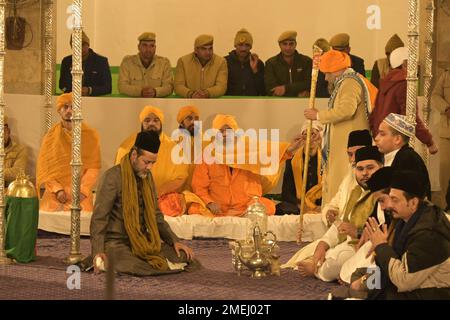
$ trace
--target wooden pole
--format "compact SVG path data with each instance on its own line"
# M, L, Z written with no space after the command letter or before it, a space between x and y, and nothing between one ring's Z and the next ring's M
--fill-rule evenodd
M303 169L303 175L301 191L301 199L299 221L299 233L298 242L302 241L301 240L301 234L303 227L303 218L305 207L305 201L306 189L308 173L308 166L310 155L311 132L312 130L312 120L305 120L308 121L306 143L305 141L304 151L305 155ZM315 109L315 102L317 82L319 71L319 66L320 58L323 52L318 46L313 46L313 63L311 85L309 104L308 108Z

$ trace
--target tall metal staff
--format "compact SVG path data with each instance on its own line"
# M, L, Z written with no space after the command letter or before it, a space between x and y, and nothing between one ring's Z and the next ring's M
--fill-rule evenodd
M72 196L71 219L71 246L70 255L67 260L69 264L74 264L82 260L82 256L80 252L80 191L81 169L82 165L81 156L81 132L82 112L81 108L82 104L81 98L82 92L82 77L83 73L82 66L82 0L73 0L74 22L72 36L72 48L73 52L72 73L73 102L72 133L72 159L71 163L72 169Z
M431 108L430 105L431 88L432 74L432 51L433 41L434 19L434 12L435 8L434 4L434 0L429 0L426 8L427 16L426 24L425 45L425 63L424 86L423 116L424 122L428 127ZM428 166L428 162L429 158L428 148L424 147L423 150L423 158L426 165Z
M408 19L408 56L407 79L407 95L406 114L408 122L415 126L416 124L416 115L417 93L418 78L417 75L418 58L419 38L419 5L418 0L409 0ZM414 147L414 139L411 139L411 146Z
M5 18L6 0L0 0L0 265L10 264L11 260L7 258L5 247L5 235L6 231L5 224L5 213L4 180L4 162L5 158L4 141L4 114L6 105L4 99L4 79L5 45Z
M299 220L299 224L300 234L303 227L303 218L305 207L305 198L307 181L308 173L308 165L310 157L310 148L311 138L312 124L312 120L305 120L308 121L307 132L306 140L304 148L305 157L304 160L303 173L301 195L301 199ZM320 58L323 51L317 46L313 46L313 63L311 85L310 93L309 104L308 108L313 109L315 108L316 89L318 76L319 72L319 66ZM301 236L299 236L298 241L300 241Z
M44 36L45 40L45 70L44 74L45 80L44 88L45 102L44 106L45 114L45 131L48 132L52 125L52 98L54 87L55 80L54 77L54 72L53 72L55 63L54 54L54 41L53 32L54 10L54 0L47 0L45 3L45 32Z

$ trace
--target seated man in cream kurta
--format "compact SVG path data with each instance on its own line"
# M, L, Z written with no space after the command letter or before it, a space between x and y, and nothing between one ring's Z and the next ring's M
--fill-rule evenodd
M41 185L45 185L45 191L40 202L40 211L70 211L72 204L72 172L70 163L72 155L72 92L59 96L56 102L57 111L61 117L61 122L50 129L43 139L37 162L36 178L37 182L37 189L39 193ZM81 211L93 211L93 197L92 190L97 181L101 165L100 156L100 146L98 134L96 130L89 127L83 121L81 129L81 156L83 165L81 170L80 197Z
M182 215L186 210L181 192L188 176L188 166L184 164L175 164L172 160L171 153L176 143L171 140L167 135L162 132L162 128L164 121L164 113L159 109L152 106L145 106L138 117L141 123L141 131L154 131L160 134L161 145L158 154L158 158L151 170L155 183L156 189L158 196L158 203L161 210L165 215L174 216ZM134 133L121 144L118 150L115 163L118 164L124 155L128 154L138 134Z
M355 254L355 247L358 242L359 230L363 230L364 225L367 219L373 212L375 205L375 201L373 196L368 188L367 183L372 174L382 167L382 157L376 147L365 147L356 151L356 163L355 176L358 184L352 191L346 205L342 221L337 220L320 240L302 249L293 256L283 267L288 267L293 268L297 265L301 275L306 276L314 276L324 281L333 281L338 279L342 265Z
M302 229L299 237L303 241L310 241L318 239L323 236L323 235L339 215L344 212L345 206L353 188L357 185L354 174L355 160L355 154L358 149L372 145L372 138L368 130L356 130L349 133L346 152L347 152L349 166L346 167L347 173L339 186L338 191L328 203L322 205L320 222L319 220L315 215L307 214L304 217Z
M248 161L242 164L235 161L225 163L219 151L215 150L211 160L204 153L203 162L195 167L192 183L192 190L201 201L192 203L189 208L189 214L201 214L207 216L241 216L245 215L247 207L255 196L259 197L260 201L266 208L266 213L272 216L275 212L275 204L262 196L272 188L276 182L280 172L278 163L293 156L293 152L299 148L301 143L301 135L297 135L289 146L285 143L280 143L278 147L278 155L275 160L278 166L276 172L271 175L262 174L260 163L252 164ZM218 114L213 121L213 128L219 131L217 144L223 143L225 151L228 145L233 146L235 151L239 139L234 134L238 129L238 125L234 117L230 115ZM251 150L246 143L245 150L247 160ZM239 158L238 154L234 153L235 159ZM266 149L271 151L271 146Z

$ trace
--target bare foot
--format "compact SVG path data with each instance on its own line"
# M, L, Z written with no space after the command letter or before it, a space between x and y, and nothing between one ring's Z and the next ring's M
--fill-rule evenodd
M300 275L307 277L307 276L312 277L314 276L315 269L312 261L302 261L297 264Z

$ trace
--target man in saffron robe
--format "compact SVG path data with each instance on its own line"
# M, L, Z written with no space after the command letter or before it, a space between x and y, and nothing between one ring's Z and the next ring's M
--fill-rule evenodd
M159 133L161 144L158 154L158 159L151 169L152 175L155 183L159 207L165 215L174 216L182 215L185 211L184 203L181 191L188 177L188 166L184 164L175 164L172 159L172 150L176 145L162 130L164 119L164 114L160 109L152 106L145 106L139 116L141 124L141 131L153 131ZM132 147L138 133L134 133L123 142L119 148L116 158L116 164L120 163L122 157L128 153Z
M266 213L272 216L275 212L275 204L270 200L262 196L271 189L276 181L279 174L279 169L272 175L265 176L261 174L261 168L260 164L238 163L224 163L216 160L221 156L217 150L214 156L215 161L210 164L206 163L205 156L201 164L196 165L192 181L192 191L203 201L199 203L192 203L189 209L189 214L201 214L207 216L244 216L248 206L254 196L259 197L260 201L266 208ZM220 131L219 137L222 136L224 149L228 146L238 142L233 133L238 130L238 125L234 117L230 115L218 114L213 121L213 128ZM300 147L301 139L300 135L297 135L289 146L286 144L280 143L278 151L280 155L275 159L278 165L281 161L292 157L294 152ZM249 154L250 150L246 144L246 158ZM218 143L222 143L219 138Z
M58 97L56 104L57 111L61 117L61 121L52 128L49 131L44 137L41 146L37 163L37 188L39 193L42 185L45 187L45 191L40 202L40 210L45 211L70 211L72 204L72 172L70 164L72 155L72 93L67 93ZM97 181L101 165L100 154L100 146L98 134L96 130L91 128L83 122L81 130L81 156L83 165L81 173L80 194L80 203L82 211L93 211L93 197L92 190Z

